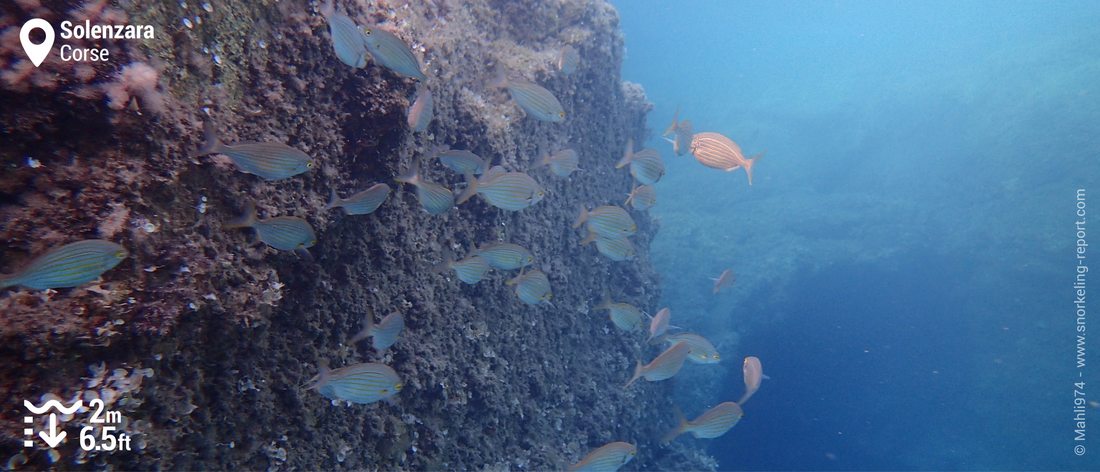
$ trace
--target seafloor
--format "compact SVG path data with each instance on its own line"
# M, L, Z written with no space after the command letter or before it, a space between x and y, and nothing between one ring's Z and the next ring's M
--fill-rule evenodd
M643 141L648 104L641 87L620 80L624 48L616 11L601 0L337 2L357 23L380 23L411 43L423 62L435 100L435 118L425 133L410 132L404 115L417 85L373 64L358 70L338 62L319 5L302 1L75 2L18 0L0 5L0 125L4 129L0 154L0 270L10 272L51 247L82 239L105 238L125 245L131 256L95 284L53 291L8 288L0 292L0 461L34 468L370 470L561 469L607 441L635 441L639 455L623 469L713 469L715 463L691 440L658 445L672 418L669 382L641 382L624 391L635 361L654 355L644 336L619 333L594 306L604 289L639 306L654 307L660 293L647 251L657 225L638 211L637 259L615 263L578 244L582 236L570 228L579 206L621 203L631 186L630 175L612 168L628 138ZM579 151L581 170L565 180L540 169L531 173L548 191L543 202L513 214L476 199L437 217L422 211L412 191L393 182L395 175L438 143L468 149L518 171L528 169L541 153L569 145ZM23 398L39 404L51 394L61 399L100 397L125 415L135 452L83 453L78 446L79 420L64 417L69 439L55 453L22 447ZM67 64L52 56L35 69L17 46L20 25L31 17L155 25L155 40L96 40L112 54L106 63ZM432 270L448 244L462 252L498 239L530 247L553 284L553 306L530 307L517 300L501 271L472 287ZM310 173L270 183L210 157L191 157L202 141L203 120L212 120L225 142L277 140L307 152L316 164ZM392 403L346 406L302 388L324 360L336 367L369 360L391 365L406 383ZM262 245L251 232L225 228L251 202L263 216L294 215L308 219L320 236L310 259ZM569 115L564 123L544 123L525 117L504 92L487 86L498 66L553 90ZM367 311L404 313L408 324L399 342L383 355L346 344ZM396 190L376 214L357 217L323 209L333 188L345 195L385 181ZM563 77L553 63L566 43L581 52L578 72ZM462 178L427 160L421 170L430 180L461 188Z

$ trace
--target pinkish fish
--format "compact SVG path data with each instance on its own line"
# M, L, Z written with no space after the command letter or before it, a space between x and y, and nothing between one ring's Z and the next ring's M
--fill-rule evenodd
M737 280L731 269L726 269L716 278L711 279L714 283L713 290L713 294L717 294L724 288L733 284Z
M694 437L704 439L716 438L722 436L738 423L743 416L743 411L739 404L734 402L723 402L690 421L686 420L677 409L678 426L672 430L662 438L662 442L666 443L671 441L681 434L690 432Z
M727 137L718 133L710 132L704 132L693 135L690 146L690 151L700 163L708 167L729 171L744 168L746 172L749 184L752 185L752 171L753 167L763 155L763 152L751 158L746 158L741 149L736 143Z
M660 309L655 316L651 320L649 329L650 333L649 339L647 339L647 342L664 334L668 330L671 313L668 307Z
M690 352L690 348L686 342L678 342L659 355L648 364L644 365L639 361L636 366L633 376L623 388L627 388L640 378L644 378L648 381L658 381L670 378L677 374Z
M746 390L744 394L737 403L743 405L758 389L763 378L768 378L762 371L762 366L760 360L756 357L750 356L745 358L743 365L743 373Z

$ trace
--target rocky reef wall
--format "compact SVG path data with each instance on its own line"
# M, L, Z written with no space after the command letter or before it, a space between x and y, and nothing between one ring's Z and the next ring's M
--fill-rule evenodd
M638 258L616 263L598 256L570 226L580 205L621 203L631 184L629 174L612 168L628 138L642 141L648 104L640 86L622 82L618 73L624 49L616 12L603 1L337 2L359 24L380 24L410 43L424 65L435 100L435 118L426 132L412 133L404 120L416 84L373 64L358 70L337 61L324 17L308 2L45 2L21 0L0 7L0 123L5 131L0 153L0 240L3 271L12 271L51 247L80 239L103 238L125 245L131 256L93 285L55 290L7 289L0 293L0 450L12 465L141 469L556 469L574 462L592 448L617 439L638 443L639 455L625 469L708 469L714 463L686 440L661 447L656 442L672 424L668 382L622 387L637 360L653 356L643 337L620 333L592 306L604 289L641 307L655 307L660 291L646 252L657 225L636 211ZM412 191L392 179L420 157L423 176L455 189L463 180L425 157L439 143L470 150L514 170L529 170L539 154L570 145L580 153L582 170L563 180L543 169L530 172L548 191L545 200L513 214L474 200L436 217L423 212ZM99 397L126 416L125 431L134 436L134 452L86 453L77 448L80 419L62 418L70 439L56 451L22 448L22 400L71 399ZM156 39L97 41L112 52L107 63L65 63L53 56L34 69L15 45L20 25L31 17L155 25ZM514 242L531 249L554 287L553 306L524 306L504 283L512 275L497 271L475 286L432 271L447 245L460 254L492 240ZM314 159L312 171L272 183L238 171L214 157L193 157L209 119L225 142L274 140L302 150ZM406 385L390 404L338 405L303 387L324 360L337 367L360 362L388 363ZM296 215L309 221L319 234L310 259L268 248L249 232L225 227L250 203L264 216ZM498 67L549 88L562 101L569 118L558 124L527 119L503 91L487 86ZM367 312L405 314L407 326L399 342L384 354L346 344ZM396 190L375 214L354 217L324 208L332 189L345 196L375 182L388 182ZM580 51L581 67L569 77L559 75L552 64L566 43Z

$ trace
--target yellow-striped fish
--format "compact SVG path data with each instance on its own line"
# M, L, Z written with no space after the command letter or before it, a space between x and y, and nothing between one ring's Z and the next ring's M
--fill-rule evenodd
M625 261L633 259L636 254L636 249L627 237L604 237L590 231L587 237L580 242L582 246L594 241L596 245L598 252L613 261Z
M712 364L720 362L721 358L715 347L706 339L698 334L690 333L677 333L668 335L664 338L666 342L674 344L683 342L689 346L690 352L688 359L694 363L701 364Z
M105 272L115 267L128 256L128 252L121 245L105 240L83 240L56 247L35 258L19 270L9 275L0 275L0 288L15 286L23 286L37 290L74 287L93 281Z
M752 185L752 170L754 165L764 153L759 154L751 158L745 158L741 148L733 141L722 134L711 132L704 132L693 135L690 150L699 162L708 167L729 171L744 168L746 172L749 184Z
M768 378L762 371L762 366L760 360L754 356L749 356L744 359L743 366L743 377L746 388L745 392L738 403L742 405L759 389L763 378Z
M529 305L538 305L544 303L549 304L552 294L549 279L542 271L536 269L523 273L505 283L510 286L515 286L515 292L522 302Z
M476 154L467 150L448 149L444 146L435 153L441 164L451 170L464 175L469 174L479 175L483 173L485 164L484 160Z
M367 51L363 36L358 27L350 18L345 15L337 13L334 8L331 0L326 0L321 6L320 10L328 23L335 53L340 61L354 68L363 68L366 64Z
M654 206L656 202L656 197L655 188L651 185L639 185L632 190L628 195L628 197L624 204L630 204L635 210L646 210Z
M429 214L436 215L444 213L454 206L454 197L452 191L443 186L423 179L419 174L419 159L414 159L409 168L401 175L395 178L396 181L415 186L417 197L422 206Z
M390 186L383 183L378 183L365 190L357 193L345 199L340 199L335 190L332 190L330 201L324 209L342 208L347 215L361 215L373 213L388 197L391 190Z
M416 79L420 81L425 81L427 76L422 72L420 63L407 43L392 33L376 26L361 26L361 30L363 35L365 47L377 63L398 74Z
M361 404L368 404L391 397L401 390L403 385L399 377L393 369L383 364L371 363L360 363L333 370L322 365L319 373L310 381L311 385L307 388L316 390L322 395L332 400L344 401Z
M309 254L305 250L316 244L317 238L312 226L305 220L299 217L283 216L264 219L258 219L254 205L249 204L242 216L226 224L225 228L252 228L256 233L259 240L278 250L288 250L297 251L303 255Z
M647 342L652 340L665 334L669 327L671 313L669 308L666 307L659 310L653 317L651 320L649 329L650 335Z
M605 291L603 296L603 300L594 308L597 310L608 310L610 319L617 328L626 331L632 331L641 330L643 325L643 316L641 311L633 305L622 302L615 302L611 300L610 294Z
M481 246L475 253L483 258L494 268L502 270L509 270L518 269L533 264L535 260L533 255L530 251L523 247L512 243L494 243Z
M266 180L278 180L288 178L308 171L313 166L313 162L304 152L281 143L273 142L247 142L230 145L223 144L214 129L212 121L207 121L204 125L205 142L201 148L192 155L196 157L212 154L221 154L227 156L241 172L257 175Z
M616 168L621 168L629 164L631 175L639 182L646 185L651 185L659 181L665 172L665 168L659 154L656 150L649 148L645 148L637 152L631 151L632 144L628 144L623 158L616 164Z
M686 343L682 342L678 342L656 357L648 364L644 365L638 360L633 376L623 388L627 388L639 378L643 378L648 381L658 381L667 379L676 375L681 368L689 353L690 349Z
M556 63L557 68L563 75L568 76L575 72L580 62L580 55L571 45L565 45L559 53Z
M471 174L466 174L467 187L457 199L458 204L463 203L476 194L481 196L488 203L498 208L509 211L518 211L538 203L545 197L545 192L535 180L525 173L521 172L504 172L503 169L496 171L491 170L480 178L475 177Z
M527 115L540 121L557 122L564 121L566 114L561 104L552 92L536 84L526 81L509 79L502 73L498 71L498 77L493 81L494 86L506 88L517 105L525 111Z
M422 84L417 89L417 94L415 100L409 108L407 114L407 122L409 127L416 132L421 132L426 130L433 117L433 97L430 90Z
M488 273L491 267L485 258L475 254L464 259L456 261L449 248L445 247L444 250L443 262L436 266L435 272L442 272L450 269L454 270L456 275L463 283L470 284L475 284L483 280Z
M579 157L576 151L570 148L566 148L551 154L547 154L540 158L534 167L548 166L553 174L559 177L567 177L573 172L579 169Z
M716 438L723 435L736 425L743 416L743 411L740 405L734 402L723 402L705 412L693 420L688 421L677 411L678 426L661 439L665 443L670 442L678 436L685 433L691 433L695 438L706 439Z
M662 137L673 145L674 152L677 156L681 156L686 153L689 147L693 131L693 126L690 120L678 121L679 106L674 115L672 122L662 135ZM667 137L674 134L674 138Z
M404 318L402 314L395 312L390 314L383 318L381 322L375 324L373 312L368 311L364 319L364 328L349 340L348 344L353 345L362 340L368 337L372 337L372 346L375 350L380 352L387 349L396 343L405 325Z
M586 223L588 231L593 232L597 235L609 238L616 238L630 236L637 232L637 225L625 210L617 206L600 206L588 212L582 205L572 228L577 228Z
M635 445L624 442L613 442L593 450L578 462L570 466L567 470L570 472L614 472L633 459L636 454L637 450Z

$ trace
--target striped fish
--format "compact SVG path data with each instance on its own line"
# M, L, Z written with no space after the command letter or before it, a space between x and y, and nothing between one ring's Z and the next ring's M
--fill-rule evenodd
M632 190L628 195L628 197L624 204L629 204L636 210L646 210L654 206L656 202L656 197L655 188L651 185L639 185Z
M303 152L281 143L273 142L249 142L227 145L220 141L211 121L207 121L204 125L205 144L192 157L197 157L212 154L221 154L227 156L241 172L257 175L266 180L278 180L288 178L308 171L313 165L312 160Z
M690 150L699 162L708 167L729 171L744 167L750 186L752 182L752 167L764 153L760 153L752 158L745 158L741 148L733 141L727 137L718 133L710 132L704 132L693 135L691 142Z
M452 191L441 185L422 179L418 174L419 160L417 158L403 174L395 178L396 181L415 186L417 197L422 206L429 214L436 215L444 213L454 206L454 197Z
M762 371L762 366L760 360L754 356L749 356L744 359L743 366L743 375L746 391L737 403L743 405L759 388L763 378L767 378Z
M448 270L454 270L456 275L463 283L470 284L476 284L485 278L491 268L486 258L477 255L473 255L461 260L455 261L450 249L445 247L444 250L443 262L436 266L434 271L438 273Z
M383 364L371 363L360 363L333 370L322 366L319 374L312 379L310 389L315 389L323 396L332 400L343 401L361 404L368 404L391 397L401 390L403 385L399 377L393 369Z
M628 148L622 160L617 163L616 168L620 168L630 164L630 174L639 182L646 185L651 185L659 181L665 172L665 168L658 152L650 148L646 148L636 152L633 152Z
M406 43L394 34L376 26L362 26L361 28L366 48L377 63L398 74L416 79L420 81L425 81L427 76L422 72L420 62Z
M474 153L467 150L445 149L437 153L440 163L452 171L462 174L472 174L479 175L484 172L485 162L481 157Z
M384 183L378 183L365 190L357 193L345 199L339 198L335 190L332 191L331 198L325 209L342 208L347 215L363 215L372 213L377 210L380 206L388 197L391 190L390 186Z
M675 376L681 368L690 351L689 346L684 342L678 342L659 355L648 364L644 365L639 361L636 366L633 376L623 388L628 387L639 378L644 378L648 381L658 381L667 379Z
M470 174L466 175L468 186L457 199L458 205L464 202L475 194L479 195L488 203L498 208L508 211L518 211L538 203L544 198L545 192L535 180L525 173L521 172L488 172L479 179Z
M659 310L655 316L651 320L649 329L650 335L647 342L652 340L665 334L669 327L671 313L669 308L666 307Z
M694 363L701 364L710 364L719 363L721 359L719 354L714 346L706 339L698 334L690 333L678 333L676 334L667 335L664 339L668 343L673 344L682 342L687 344L691 351L688 359Z
M635 234L638 226L625 210L617 206L601 206L589 211L582 206L579 214L572 227L576 229L587 222L587 229L599 236L611 238L625 237Z
M557 68L563 75L568 76L575 72L580 62L580 57L578 52L570 45L565 45L561 50L557 59L556 64Z
M502 270L509 270L518 269L533 264L535 259L532 253L525 248L516 244L508 243L494 243L492 244L484 245L477 250L476 254L482 257L491 267Z
M595 241L598 252L613 261L625 261L633 259L636 254L636 250L634 246L627 237L609 237L595 236Z
M426 130L433 117L433 97L430 90L425 85L420 85L417 90L417 94L413 103L409 108L407 114L407 122L409 127L416 132L421 132Z
M405 325L404 318L402 314L395 312L390 314L383 318L381 322L375 324L373 313L368 312L364 318L364 328L349 340L348 344L353 345L362 340L368 337L372 337L372 347L379 352L383 351L395 344Z
M608 310L610 319L617 328L628 332L642 329L643 323L643 316L641 311L631 304L620 302L612 302L610 295L605 292L603 300L600 304L595 307L596 310Z
M116 266L129 255L121 245L105 240L94 239L79 241L53 248L32 260L21 269L12 274L0 276L0 288L15 286L23 286L37 290L76 287L97 279L100 275Z
M278 250L293 250L300 251L312 247L316 242L316 235L311 225L305 220L299 217L283 216L265 219L257 219L255 207L249 203L243 216L225 225L226 228L251 228L255 230L259 240Z
M636 447L632 444L624 442L613 442L592 451L581 460L567 469L570 472L614 472L633 459L637 451Z
M552 154L546 154L536 163L535 167L548 166L553 174L559 177L567 177L573 172L579 169L579 157L576 151L567 147Z
M693 420L688 421L677 411L678 426L668 433L661 441L666 443L671 441L681 434L690 432L694 437L702 439L710 439L722 436L738 423L743 416L743 411L740 405L734 402L723 402L705 412Z
M506 88L517 105L525 111L527 115L541 121L556 122L564 121L566 114L561 104L552 92L536 84L527 81L507 79L502 72L498 72L498 76L494 81L493 85Z
M523 303L530 305L538 305L544 303L548 303L552 297L550 282L547 276L541 271L536 269L519 275L511 280L507 281L507 285L514 285L516 294Z
M358 27L350 18L342 14L336 13L331 1L327 1L321 5L321 12L328 22L330 34L332 38L334 50L339 60L349 66L356 68L365 68L367 52L363 36Z

